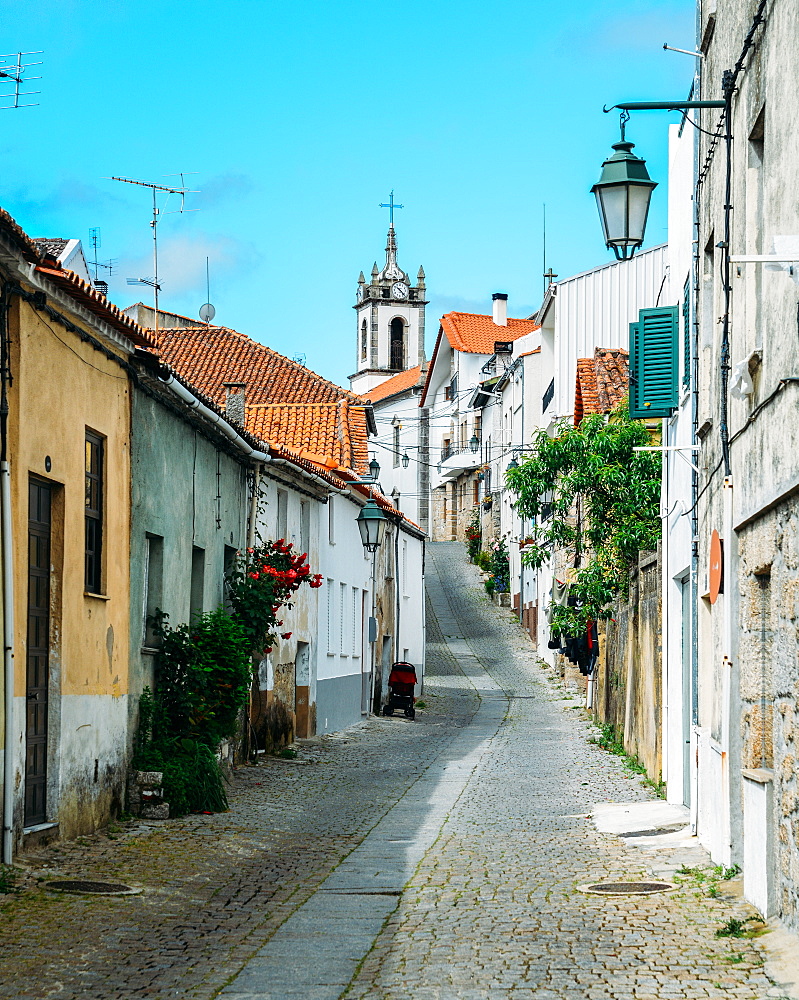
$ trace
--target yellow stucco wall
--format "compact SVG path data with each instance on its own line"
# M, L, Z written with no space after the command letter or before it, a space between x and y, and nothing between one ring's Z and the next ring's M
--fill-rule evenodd
M15 381L10 391L9 448L16 543L15 548L15 600L17 627L16 695L25 695L25 643L26 639L28 482L31 474L53 483L53 619L51 629L54 653L61 659L61 695L121 695L127 693L129 614L130 429L129 381L124 369L78 337L16 297L11 318L12 365ZM104 438L103 558L103 599L84 595L84 446L87 427ZM121 347L107 343L121 357ZM46 472L46 455L51 459L51 470ZM97 340L102 339L96 330L88 330Z

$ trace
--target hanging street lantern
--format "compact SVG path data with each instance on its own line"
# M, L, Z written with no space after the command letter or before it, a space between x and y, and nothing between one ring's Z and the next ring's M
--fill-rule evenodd
M478 452L480 445L479 439L477 438L476 434L473 434L469 441L469 447L472 454L476 454Z
M510 471L519 467L518 462L515 455L508 464L505 471Z
M591 189L596 197L606 246L614 251L617 260L629 259L643 242L652 192L658 184L650 179L644 160L631 153L635 145L625 140L625 126L629 113L625 110L622 114L620 141L611 146L616 152L604 162L600 179Z
M376 482L378 479L380 471L380 466L375 457L370 462L368 467L370 476L372 481Z
M401 460L403 468L407 469L409 465L410 460L409 456L406 451L402 456Z
M370 499L360 511L357 520L363 546L371 553L375 553L381 544L386 530L387 518L377 504L374 499Z

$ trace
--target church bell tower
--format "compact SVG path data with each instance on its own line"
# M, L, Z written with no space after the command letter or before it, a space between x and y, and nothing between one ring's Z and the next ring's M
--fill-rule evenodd
M349 378L352 392L364 394L387 379L400 372L424 363L424 331L426 298L425 278L423 267L419 268L416 285L412 286L408 275L397 264L397 247L393 221L394 206L392 193L390 222L386 250L386 263L382 270L378 270L377 263L372 267L370 283L360 272L354 308L357 322L356 371Z

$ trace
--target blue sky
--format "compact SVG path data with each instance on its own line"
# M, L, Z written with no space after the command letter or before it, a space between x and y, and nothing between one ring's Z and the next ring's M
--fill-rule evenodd
M205 298L205 257L209 255L215 319L290 355L304 352L309 366L341 384L351 372L355 351L354 295L358 273L384 257L387 211L377 208L393 188L405 208L396 215L400 265L413 276L423 263L428 284L428 355L443 312L454 309L488 313L493 290L509 293L509 315L526 316L540 304L542 285L542 204L547 204L547 260L562 278L608 261L590 188L618 135L618 117L601 110L619 100L659 100L687 95L694 69L691 57L663 51L662 44L693 48L692 0L596 0L570 5L514 0L489 5L475 0L431 0L392 5L339 0L286 3L250 0L155 2L151 0L13 0L3 12L0 51L44 49L38 108L0 112L3 180L0 202L32 236L78 237L88 244L90 227L102 228L101 260L117 259L109 295L121 306L135 300L124 278L152 274L149 192L103 179L114 174L168 184L179 170L199 193L186 199L195 212L163 216L160 227L162 306L194 317ZM665 240L667 127L674 114L636 114L627 131L657 181L646 244Z

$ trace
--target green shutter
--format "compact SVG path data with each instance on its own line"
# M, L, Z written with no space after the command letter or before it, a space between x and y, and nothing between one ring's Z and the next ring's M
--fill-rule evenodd
M691 341L690 318L690 275L685 283L683 293L682 315L683 321L683 369L682 386L689 387L691 380Z
M670 307L639 310L639 321L630 325L630 416L634 419L669 416L678 401L678 359L677 348L678 326L678 308Z

